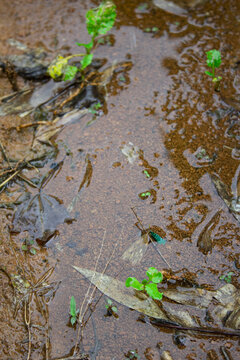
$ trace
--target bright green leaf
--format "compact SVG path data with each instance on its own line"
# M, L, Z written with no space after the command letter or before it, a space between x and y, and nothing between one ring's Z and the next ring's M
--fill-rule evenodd
M151 177L150 176L147 170L145 170L143 171L147 178Z
M88 54L92 48L94 44L95 43L91 40L90 42L86 44L84 43L77 43L79 42L75 43L79 46L83 46L87 51Z
M28 249L27 245L23 244L22 246L22 250L25 251L29 250Z
M126 280L126 284L125 282L126 287L132 287L137 290L140 291L144 289L144 286L134 277L128 277Z
M93 54L86 54L81 61L81 70L84 70L87 66L91 64L93 56Z
M207 71L205 71L205 74L210 76L213 77L213 74L211 72Z
M70 314L72 317L76 317L76 312L77 314L76 307L76 302L74 296L72 296L70 302Z
M161 300L163 294L159 292L156 284L152 283L145 285L145 289L148 295L154 299Z
M78 68L75 66L67 65L64 71L64 81L71 80L73 80L74 79L77 72L78 72Z
M161 272L159 272L156 268L152 267L149 267L149 268L146 273L149 278L149 280L156 284L162 281L163 280L163 276Z
M145 192L147 193L141 193L140 196L142 197L146 197L151 196L151 193L149 192Z
M207 55L207 64L209 67L213 67L218 68L221 64L221 54L218 50L212 49L214 50L211 50L206 53Z
M86 25L88 33L94 38L99 35L103 35L107 33L113 26L115 21L116 15L116 7L111 1L107 1L103 3L98 7L94 9L87 11L86 16Z
M117 313L118 311L117 307L115 306L113 306L112 309L113 312Z

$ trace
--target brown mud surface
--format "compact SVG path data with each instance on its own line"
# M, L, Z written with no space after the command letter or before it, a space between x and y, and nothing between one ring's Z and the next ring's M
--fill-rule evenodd
M0 350L2 360L27 360L29 351L29 329L26 325L30 309L31 339L31 359L53 359L66 357L74 347L77 331L69 322L69 304L71 296L75 297L79 309L88 288L88 281L73 269L72 265L94 270L105 232L105 239L97 271L102 272L114 249L114 254L106 273L123 281L129 276L143 278L148 267L153 266L160 270L167 270L166 264L150 244L141 262L134 266L123 261L121 255L141 236L131 206L135 209L145 228L155 226L161 236L167 240L166 245L158 247L174 273L191 277L197 286L211 290L220 288L224 283L219 277L232 271L232 283L239 289L240 253L239 223L236 214L226 203L240 197L240 119L240 47L240 2L236 0L215 0L200 2L195 6L183 7L183 14L175 14L156 7L152 1L114 1L117 6L117 19L109 40L95 49L95 58L106 59L105 68L113 64L130 62L132 66L120 71L115 71L106 85L104 111L92 121L94 115L89 112L79 120L70 123L52 139L53 150L42 167L23 168L21 175L33 181L44 176L60 162L61 165L44 187L44 199L56 198L54 207L66 212L62 219L53 224L52 234L41 232L41 243L35 244L36 254L32 255L21 249L27 229L19 233L10 232L14 222L14 210L9 206L0 206L0 263L1 267ZM149 318L118 304L118 318L106 317L105 296L102 296L84 330L83 347L93 360L125 359L127 352L137 350L140 359L158 359L169 351L173 360L238 359L240 349L238 337L182 332L150 324ZM0 55L5 56L22 52L9 44L9 39L18 40L30 48L44 47L50 61L58 54L66 55L78 52L76 41L82 42L89 38L85 28L85 12L99 3L95 1L35 0L1 0ZM13 114L0 117L0 141L9 159L19 160L29 158L36 128L30 127L17 131L16 126L33 121L31 113L25 118ZM39 199L38 191L20 178L15 178L0 190L0 204L12 203L25 194ZM206 51L215 48L222 52L222 64L217 73L223 77L220 92L216 92L210 78L205 75ZM0 72L0 98L12 92L5 74ZM18 77L18 87L39 87L41 83L26 81ZM136 157L129 160L123 152L127 145L136 149ZM47 281L37 282L52 266L54 270ZM25 301L28 287L35 288L29 302ZM8 165L1 151L1 172ZM224 185L224 190L215 189L218 183ZM23 285L21 289L15 282L20 279ZM66 208L72 221L65 221L68 216ZM148 191L151 196L143 196Z

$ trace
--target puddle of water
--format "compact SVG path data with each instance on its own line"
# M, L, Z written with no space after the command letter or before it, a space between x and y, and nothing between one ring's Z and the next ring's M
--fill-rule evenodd
M239 224L218 194L210 176L216 173L229 190L232 185L239 197L239 158L235 155L239 148L239 110L236 94L239 90L238 43L240 6L237 0L225 1L208 1L178 15L155 7L151 1L145 1L145 8L139 9L139 1L116 1L118 16L113 32L114 46L99 46L95 53L96 57L107 58L108 63L131 61L133 67L126 73L115 73L109 85L106 85L106 112L91 124L92 113L67 126L54 140L59 144L56 162L65 159L61 171L45 188L46 193L60 198L76 220L71 225L61 224L58 228L59 234L49 241L46 248L37 248L37 255L28 257L22 254L20 239L15 236L10 239L7 230L7 214L12 215L9 210L3 209L2 239L7 239L8 246L1 240L3 265L7 265L10 273L15 272L18 264L22 266L35 283L49 266L57 264L50 281L61 280L61 284L48 305L50 332L50 359L66 355L74 345L77 330L69 325L69 304L71 296L75 296L79 308L89 287L87 281L72 269L72 265L94 269L105 230L106 236L97 270L102 271L117 243L116 252L106 273L123 281L129 276L144 277L146 269L150 266L166 270L166 265L150 245L140 264L133 266L124 264L120 256L140 237L131 207L135 207L145 227L157 225L168 242L160 249L174 272L186 268L194 275L197 283L217 289L222 283L218 276L233 271L233 283L238 286L239 256ZM152 326L138 314L118 304L119 318L105 317L105 302L103 297L84 331L84 349L98 359L121 359L130 351L137 349L141 358L156 359L165 351L169 350L173 359L201 359L222 358L222 345L236 358L239 346L236 340L231 338L186 334L181 351L175 342L176 332ZM49 2L43 5L41 1L26 0L20 7L18 0L9 4L3 0L2 10L9 20L2 19L0 51L5 55L16 51L7 42L7 38L15 38L33 47L43 45L51 57L58 53L76 52L75 42L87 38L84 22L85 11L95 5L95 1L67 1ZM11 300L13 296L6 275L1 274L3 279L4 315L7 310L7 322L3 320L2 350L5 358L27 358L27 333L19 311L17 318L13 320ZM219 72L223 78L221 93L215 93L211 81L205 75L205 52L212 48L221 50L223 61ZM32 358L44 358L44 322L40 312L32 302L32 323L39 327L34 334ZM204 235L207 242L206 229L210 229L211 247L207 255L199 250L199 240ZM134 143L134 161L130 161L122 151ZM30 143L33 135L32 129L18 135ZM17 131L10 141L19 140ZM49 162L41 172L46 173L50 166ZM34 169L25 173L33 176ZM14 146L8 145L12 155ZM6 135L2 124L1 133Z

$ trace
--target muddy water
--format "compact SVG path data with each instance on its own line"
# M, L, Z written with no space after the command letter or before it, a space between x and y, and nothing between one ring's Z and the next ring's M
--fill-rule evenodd
M58 232L43 248L38 247L36 256L26 256L21 249L22 234L10 236L7 226L11 224L12 210L1 209L1 261L8 273L16 273L21 269L27 279L34 284L50 266L56 266L49 282L62 281L45 307L45 316L36 302L32 301L31 320L34 325L32 339L32 359L45 359L45 318L48 311L50 332L49 359L67 356L74 345L77 331L69 323L69 298L74 295L79 308L88 287L87 281L73 269L72 265L94 269L105 233L105 239L97 270L102 272L114 249L114 254L106 273L123 281L129 276L143 278L149 265L166 270L166 265L150 245L140 264L133 266L122 261L121 254L141 236L131 206L135 208L145 228L156 225L167 242L160 250L173 271L183 273L186 268L198 285L210 289L218 289L223 283L218 277L232 271L234 284L239 287L239 224L217 192L212 176L217 175L233 195L240 196L239 179L239 65L240 5L237 0L225 1L203 1L195 7L183 7L183 12L177 14L158 8L150 0L143 3L136 1L117 1L117 22L112 32L113 46L101 45L95 50L95 57L107 59L107 65L127 61L132 63L131 69L115 74L107 85L104 113L89 125L93 116L90 112L80 120L67 126L54 140L58 150L56 158L48 161L41 173L45 173L56 163L64 159L61 171L44 187L44 193L58 197L67 208L78 194L71 215L76 221L58 226ZM169 351L173 359L224 359L220 347L224 346L235 360L240 349L236 338L186 334L184 345L178 348L175 339L176 331L152 326L147 318L138 321L140 314L118 304L119 318L105 317L105 301L102 297L84 331L83 349L95 359L123 359L129 350L137 350L141 359L159 359L163 351ZM78 51L75 41L83 41L87 36L84 23L84 12L97 4L93 1L8 1L1 0L1 54L6 55L17 51L6 42L11 37L31 47L43 46L51 58L60 53L64 55ZM2 273L2 285L3 307L1 311L1 359L26 359L28 351L28 333L23 320L23 310L21 306L14 320L14 294L7 275ZM13 154L16 147L22 157L23 148L31 141L31 129L18 133L10 130L9 120L18 125L20 120L13 117L1 117L1 132L8 131L3 137L4 146ZM205 74L205 52L213 48L220 49L223 60L219 73L223 78L220 92L215 92L211 81ZM138 155L130 161L121 150L127 145L136 149ZM23 190L19 184L12 183L8 190L13 198ZM2 96L12 91L2 73ZM35 175L34 170L23 172L30 178ZM210 249L204 245L204 236L210 240ZM148 191L151 196L140 196ZM27 188L34 195L34 190Z

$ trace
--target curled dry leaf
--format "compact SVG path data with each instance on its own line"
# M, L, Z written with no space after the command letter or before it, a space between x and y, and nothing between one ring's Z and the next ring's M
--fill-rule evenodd
M197 244L198 247L201 252L206 255L206 254L212 250L213 244L212 238L212 234L211 234L216 225L219 220L220 215L220 211L214 214L214 215L204 228L200 234L199 237Z

